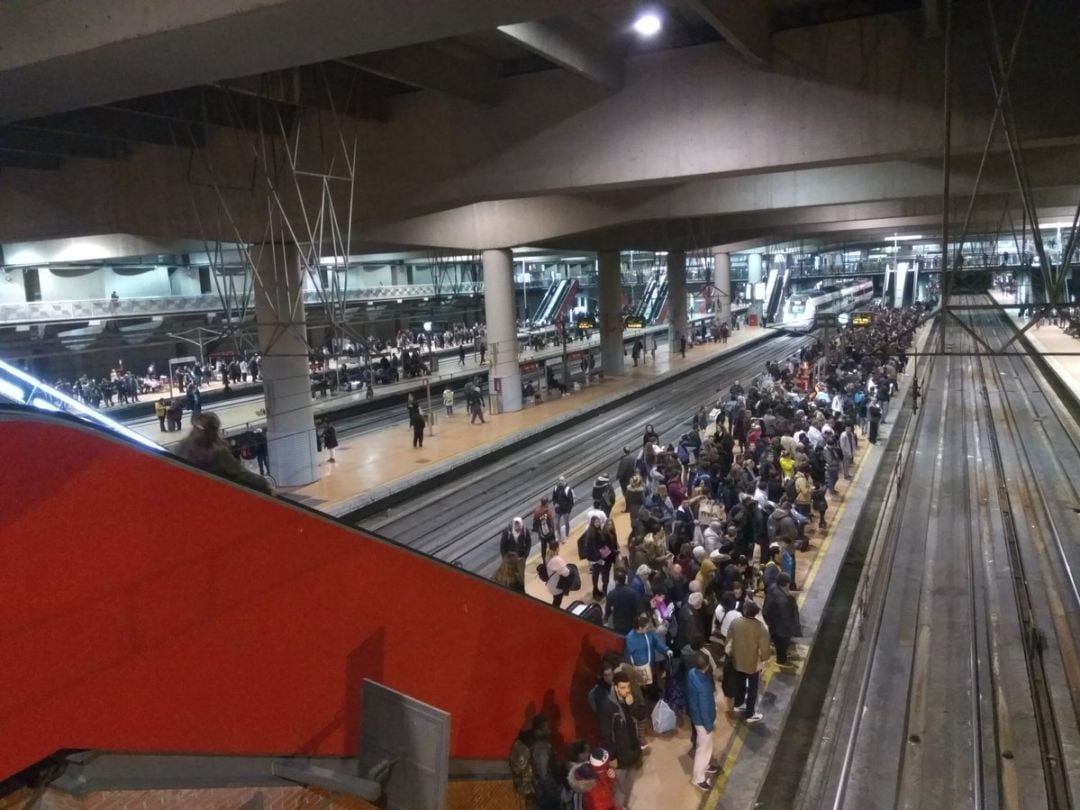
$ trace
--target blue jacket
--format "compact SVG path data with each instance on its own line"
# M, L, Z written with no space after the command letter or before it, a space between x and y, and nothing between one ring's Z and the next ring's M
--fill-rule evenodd
M649 647L651 647L654 661L658 652L665 655L668 653L668 647L656 637L655 633L651 631L642 634L632 629L626 636L624 654L633 666L641 666L652 662L649 657Z
M702 726L709 732L713 730L716 718L716 710L713 679L708 672L703 672L695 666L688 671L686 687L687 708L692 724Z

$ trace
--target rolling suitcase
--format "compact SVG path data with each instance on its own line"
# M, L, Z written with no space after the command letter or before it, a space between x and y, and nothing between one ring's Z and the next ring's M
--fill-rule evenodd
M599 626L603 626L603 609L600 603L592 602L585 602L580 600L576 600L570 604L568 609L572 614L592 623Z

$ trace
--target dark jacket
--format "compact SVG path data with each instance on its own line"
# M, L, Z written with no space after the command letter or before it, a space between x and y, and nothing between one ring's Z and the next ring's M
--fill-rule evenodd
M619 462L616 474L616 479L624 489L635 470L636 460L632 454L624 454Z
M503 530L500 542L500 555L504 556L511 551L515 552L521 560L527 560L531 546L531 538L528 530L523 527L522 533L515 539L510 528Z
M688 645L694 649L699 649L706 642L705 631L701 614L692 607L688 601L682 604L677 615L677 630L675 642L675 650L680 653Z
M772 634L781 638L794 638L802 635L801 624L798 607L795 597L789 592L775 584L767 589L762 615Z
M633 629L634 621L641 608L641 598L635 589L627 584L618 584L607 594L605 609L606 618L611 617L614 632L624 635Z
M615 695L613 687L606 701L602 703L599 714L599 722L601 742L612 758L616 760L619 768L631 767L641 760L641 746L637 734L636 724L629 707L621 703Z
M202 470L228 479L234 482L269 494L271 489L266 479L248 470L235 458L227 445L223 442L216 442L208 447L197 444L188 436L179 443L176 451L179 456Z
M552 496L551 501L557 514L570 514L575 501L573 490L569 485L558 485L554 490Z

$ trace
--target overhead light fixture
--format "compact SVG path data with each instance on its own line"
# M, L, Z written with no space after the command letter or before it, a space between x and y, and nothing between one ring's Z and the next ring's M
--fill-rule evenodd
M636 19L633 25L634 30L640 35L646 37L651 37L658 33L661 29L662 25L660 17L655 12L645 12Z

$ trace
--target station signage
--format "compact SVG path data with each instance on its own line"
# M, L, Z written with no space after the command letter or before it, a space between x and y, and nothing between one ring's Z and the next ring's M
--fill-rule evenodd
M857 328L863 328L871 325L873 321L873 317L872 313L862 312L857 312L852 314L851 319L851 326Z
M627 317L624 322L624 329L640 329L645 328L645 320L637 317Z
M533 362L526 363L522 363L520 366L520 371L523 373L532 373L538 371L542 367L543 363Z
M585 318L581 319L577 319L576 326L577 330L586 331L596 328L596 324L594 320Z

